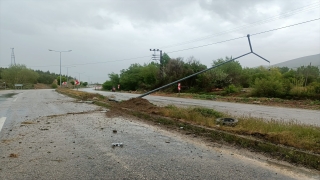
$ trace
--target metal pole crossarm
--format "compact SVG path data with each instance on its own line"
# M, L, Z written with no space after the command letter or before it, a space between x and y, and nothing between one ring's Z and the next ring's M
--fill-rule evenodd
M63 51L59 51L48 49L49 51L60 52L71 52L73 50Z
M168 84L155 89L143 94L137 97L140 98L141 98L150 94L157 91L172 85L180 82L187 79L195 76L199 74L203 73L212 69L220 66L224 64L228 63L237 59L243 57L252 53L266 61L270 63L269 61L262 57L252 51L252 48L250 40L250 36L249 34L247 35L248 39L250 48L251 51L247 53L232 59L225 62L219 64L212 67L198 72L183 78L175 81Z
M251 43L250 39L250 35L249 34L247 35L250 48L251 52L252 53L257 56L266 61L270 63L271 62L261 56L257 54L254 52L253 52Z

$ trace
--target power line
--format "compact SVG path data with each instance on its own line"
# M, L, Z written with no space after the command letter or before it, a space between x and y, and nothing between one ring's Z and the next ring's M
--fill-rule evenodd
M301 7L275 16L271 16L271 17L248 24L237 27L236 28L210 35L183 42L171 45L159 47L162 48L166 48L178 46L187 44L203 40L210 38L219 36L230 33L235 31L244 29L249 28L252 26L255 26L270 22L274 21L278 19L284 18L295 15L300 13L305 12L318 8L320 4L317 2L318 3L313 3L306 6Z
M294 26L310 22L318 20L320 20L320 18L317 18L312 20L306 21L299 23L294 24L282 27L269 30L257 33L251 34L251 36L252 36L265 33L278 30Z
M184 49L168 52L166 53L172 53L188 50L199 48L212 45L226 42L235 40L243 38L247 37L246 36L242 36L240 37L239 37L227 40L207 44L194 47ZM252 36L265 33L278 30L294 26L303 24L314 21L319 20L320 20L320 18L315 19L311 20L310 20L294 24L273 29L257 33L256 33L249 35Z
M168 53L172 53L189 50L199 48L222 43L236 40L241 39L246 37L248 36L243 36L239 37L222 41L211 43L194 47L183 49L167 52ZM305 21L298 23L285 26L278 28L272 29L265 31L260 32L251 34L250 36L258 35L261 34L273 31L280 30L286 28L295 26L311 22L315 21L320 20L320 18L316 18L311 20ZM147 57L151 58L153 57L149 55L147 56L143 56L139 57L129 58L124 59L116 60L101 62L88 63L76 64L66 65L69 66L73 65L75 66L82 65L86 65L97 64L114 62L132 60L145 58ZM49 66L30 66L33 67L48 67L55 66L57 65L53 65Z
M222 41L212 43L198 46L184 49L174 51L166 52L169 53L173 53L182 51L194 49L203 47L212 45L216 44L225 43L223 42L233 41L239 39L245 38L248 36L243 36L235 38Z
M109 61L99 62L87 63L77 64L73 64L67 65L65 66L69 66L73 65L71 66L75 65L73 66L81 65L98 64L105 63L123 61L138 59L146 58L147 57L151 57L149 54L148 56L144 56L131 58L122 59ZM47 67L58 66L56 65L48 65L44 66L30 66L33 67Z

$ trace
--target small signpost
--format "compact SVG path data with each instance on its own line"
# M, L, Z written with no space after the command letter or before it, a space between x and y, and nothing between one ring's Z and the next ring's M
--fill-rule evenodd
M23 84L15 84L15 89L17 89L18 88L19 90L19 86L21 90L22 89Z
M75 80L74 85L76 86L80 85L80 82L77 80ZM78 86L77 89L78 91Z
M75 80L75 85L80 85L80 82L77 80Z

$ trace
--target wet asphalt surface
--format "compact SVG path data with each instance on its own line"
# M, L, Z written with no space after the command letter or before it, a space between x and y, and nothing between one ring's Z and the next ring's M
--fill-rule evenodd
M270 106L247 104L226 102L222 102L211 100L206 100L192 99L182 98L168 97L148 95L149 96L142 97L153 103L160 106L165 106L171 104L178 106L188 107L189 106L199 106L208 108L212 108L218 111L225 112L231 116L242 117L253 117L260 118L268 120L272 119L275 120L292 121L296 121L301 123L315 125L320 126L320 110L311 110L294 108L290 108ZM118 101L125 100L139 96L140 94L125 93L117 92L97 91L92 88L82 88L81 91L101 94L105 96L111 97Z
M0 134L0 179L316 179L320 178L320 172L293 166L282 162L271 160L266 157L243 150L238 150L234 148L206 142L196 137L179 132L168 131L158 126L148 124L133 118L118 116L107 116L105 111L109 111L90 104L77 103L72 99L61 95L51 90L31 90L27 91L21 91L17 94L0 101L0 117L7 117ZM123 147L112 147L112 143L123 143ZM5 93L0 90L0 95Z

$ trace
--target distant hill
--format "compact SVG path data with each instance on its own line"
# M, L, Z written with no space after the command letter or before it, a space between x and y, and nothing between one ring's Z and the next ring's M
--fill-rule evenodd
M280 63L272 65L272 66L281 67L286 67L294 69L301 66L306 66L310 64L310 62L312 66L316 66L320 67L320 54L315 54L317 55L312 55L298 58L296 59L290 60Z

